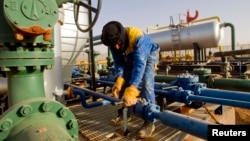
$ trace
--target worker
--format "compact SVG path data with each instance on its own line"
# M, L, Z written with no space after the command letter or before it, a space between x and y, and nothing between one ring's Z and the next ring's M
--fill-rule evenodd
M120 22L116 21L111 21L103 26L101 38L102 43L110 48L114 63L116 80L112 88L112 93L116 98L120 98L123 102L123 108L128 106L128 122L131 118L132 107L136 104L138 98L143 98L149 103L155 104L154 81L155 73L154 69L159 60L159 53L160 47L146 34L140 29L136 27L124 27ZM154 123L145 120L142 129L139 131L138 136L140 138L146 138L151 137L155 129ZM113 125L123 124L122 108L118 110L118 114L117 118L110 120ZM141 89L139 90L139 86Z

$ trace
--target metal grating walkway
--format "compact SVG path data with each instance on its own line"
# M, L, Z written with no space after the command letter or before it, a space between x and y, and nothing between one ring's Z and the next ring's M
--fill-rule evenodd
M122 126L118 126L114 127L109 125L109 121L113 118L116 117L117 112L117 107L112 105L108 105L91 108L87 109L81 106L83 105L80 104L76 104L78 105L68 106L75 115L78 121L80 134L87 138L86 140L93 141L131 141L135 140L135 136L132 138L126 137L121 135L116 131L122 131L123 127ZM183 140L186 136L187 134L180 131L167 126L158 121L157 123L156 121L156 129L151 140L156 141L178 141ZM143 120L139 118L135 117L133 117L131 121L128 124L128 128L132 135L136 135L136 134L143 124Z

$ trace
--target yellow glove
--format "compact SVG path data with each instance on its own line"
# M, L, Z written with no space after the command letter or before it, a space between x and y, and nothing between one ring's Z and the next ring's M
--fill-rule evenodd
M115 98L119 98L119 93L121 89L125 82L124 78L120 77L118 77L115 83L112 88L112 94L113 94Z
M133 85L130 86L125 89L124 95L122 99L124 103L123 105L126 107L128 107L136 104L137 100L137 96L139 96L140 91Z

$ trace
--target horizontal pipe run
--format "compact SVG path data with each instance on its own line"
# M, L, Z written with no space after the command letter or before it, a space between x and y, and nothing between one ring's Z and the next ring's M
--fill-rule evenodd
M197 93L196 91L195 94L196 95L202 96L213 97L227 99L231 99L241 101L248 101L246 102L250 101L250 93L248 92L231 91L218 89L202 88L200 88Z
M190 95L186 98L190 101L199 101L211 103L224 105L233 106L244 108L250 108L250 102L245 101L241 101L229 99L218 98L210 97L200 96L194 95Z
M155 90L155 94L157 95L161 95L162 96L167 97L176 101L181 102L188 104L190 104L195 101L202 102L206 102L210 103L226 105L231 106L233 106L245 108L250 108L250 101L248 101L248 99L243 100L239 100L235 99L229 97L229 98L220 97L216 97L212 95L208 96L203 95L202 91L200 95L194 95L192 91L188 90L181 90L173 89L168 91L159 90ZM213 94L215 92L209 92ZM221 95L223 95L222 93ZM235 95L237 95L236 93Z
M249 100L250 98L250 94L246 92L240 92L223 90L204 88L200 88L193 93L193 92L189 90L183 91L185 90L179 90L174 87L167 84L163 85L156 83L155 86L155 93L156 95L160 95L171 98L172 99L179 102L183 102L187 104L189 104L193 101L207 102L211 103L218 104L233 106L245 108L250 108L250 104ZM115 83L113 82L101 80L97 80L97 82L111 86ZM174 88L168 91L161 90L167 88L169 87Z
M119 103L120 101L121 100L110 96L108 96L104 94L97 92L84 88L71 84L65 84L74 88L78 88L75 90L79 89L78 90L84 91L87 94L89 94L96 97L101 98L107 101L104 101L100 102L102 103L97 103L101 101L97 101L98 102L92 105L93 106L100 106L102 104L108 104L110 103L108 102L106 102L109 101L113 104ZM81 97L81 94L84 102L82 103L87 106L86 108L91 105L86 105L85 102L86 102L86 98L84 93L79 91L75 91L78 93L76 94L80 94Z
M169 84L165 83L161 83L155 82L155 86L154 84L155 89L166 89L171 88L175 88L178 86L173 86ZM108 86L113 86L114 84L114 82L112 81L102 80L98 79L95 81L103 84L104 84ZM139 85L138 89L141 89L141 85Z
M208 125L217 125L213 123L212 123L202 120L188 116L179 114L174 112L170 111L159 112L153 111L153 116L161 121L163 124L171 127L185 132L201 138L203 139L207 139L208 137Z
M104 84L108 86L113 86L114 84L114 82L106 81L97 79L96 82L98 82Z
M213 89L205 88L200 88L194 95L187 91L179 90L172 86L172 87L166 84L164 85L157 85L157 83L156 82L155 89L155 93L156 95L160 95L171 98L172 99L179 102L183 102L187 104L188 104L193 101L207 102L216 104L220 104L239 107L245 108L249 108L250 104L249 100L250 98L250 94L246 92L240 92L224 90ZM164 88L164 89L169 87L174 89L167 91L165 91L160 89L156 89L159 87ZM101 81L97 80L100 82L109 85L113 85L113 82L103 81Z
M155 81L158 82L171 83L169 82L176 81L177 80L177 76L173 75L156 75L155 77Z
M217 52L213 53L213 56L216 57L228 56L239 55L250 54L250 49L243 49L241 50L235 50L229 51Z
M106 100L99 101L88 103L86 101L86 96L84 91L83 90L75 89L74 88L73 92L75 95L79 95L81 98L81 103L83 107L87 108L91 108L99 106L103 106L106 105L111 104L111 102Z
M250 92L250 79L245 79L229 78L231 79L225 78L217 78L215 77L212 81L212 88L216 89L220 89L231 90L237 91Z

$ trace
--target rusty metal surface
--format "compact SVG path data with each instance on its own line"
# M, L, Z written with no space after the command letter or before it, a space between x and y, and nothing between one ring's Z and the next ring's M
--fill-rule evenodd
M101 106L87 109L82 107L82 105L78 104L69 107L75 115L78 121L79 125L79 130L80 134L86 138L86 140L93 141L129 141L136 140L135 138L137 133L142 126L143 124L143 120L139 118L135 117L133 117L131 121L128 124L128 129L131 133L131 137L124 136L116 131L123 131L123 127L121 126L113 126L109 125L109 121L117 116L117 109L118 107L111 105ZM155 125L156 125L156 129L151 140L156 141L165 141L170 140L168 141L174 140L179 141L183 139L186 135L186 134L163 124L159 121L157 121Z

